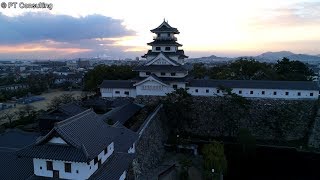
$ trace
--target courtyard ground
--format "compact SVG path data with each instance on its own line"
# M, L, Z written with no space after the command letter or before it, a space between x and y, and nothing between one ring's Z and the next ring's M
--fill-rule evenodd
M35 109L36 110L47 110L47 107L48 105L54 97L56 97L60 96L64 94L72 94L73 96L73 97L77 98L81 97L82 91L51 91L53 92L44 93L38 96L44 97L46 99L42 101L39 101L28 104L29 105L33 106ZM5 117L7 113L16 113L20 110L18 109L27 105L21 104L16 104L16 107L0 111L0 125L7 122L8 121L6 117Z

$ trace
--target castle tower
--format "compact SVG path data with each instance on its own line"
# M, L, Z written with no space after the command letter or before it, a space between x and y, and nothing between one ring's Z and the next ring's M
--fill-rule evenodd
M146 60L150 60L156 57L159 53L163 53L164 54L168 57L176 61L180 64L184 65L184 59L188 57L185 55L183 50L179 50L179 47L182 47L182 44L179 44L175 35L180 33L177 28L171 27L168 23L168 22L164 20L161 25L156 28L151 30L151 32L156 34L153 39L154 41L147 43L149 45L153 48L147 52L148 53L141 57L148 59Z

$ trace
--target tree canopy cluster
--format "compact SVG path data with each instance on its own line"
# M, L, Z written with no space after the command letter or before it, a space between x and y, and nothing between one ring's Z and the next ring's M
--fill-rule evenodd
M241 58L231 63L210 68L206 68L203 64L195 64L191 73L195 78L199 79L203 78L207 76L211 79L222 79L245 80L275 80L298 81L306 81L311 79L314 73L307 65L299 61L292 61L287 58L283 58L282 60L278 60L275 64L260 62L257 61L252 58Z
M127 65L115 66L117 65L108 66L104 65L100 65L91 70L87 73L86 74L84 78L84 89L88 91L95 91L102 82L104 80L125 80L133 78L137 76L137 72L132 71L132 67Z

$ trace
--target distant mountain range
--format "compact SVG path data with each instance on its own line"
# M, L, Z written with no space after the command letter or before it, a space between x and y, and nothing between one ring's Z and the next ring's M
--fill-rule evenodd
M284 57L288 58L291 60L297 60L308 63L316 63L314 62L320 63L320 56L318 55L299 54L296 54L289 51L281 51L277 52L267 52L255 57L257 60L262 61L269 61L271 62L276 61L283 58Z
M283 58L284 57L288 58L291 60L298 60L302 62L313 64L317 64L320 63L320 54L318 55L298 54L288 51L280 51L278 52L267 52L260 54L262 55L254 56L244 56L247 57L251 57L259 61L264 62L275 62L278 60ZM213 55L212 56L206 57L196 58L192 58L188 59L188 62L193 63L208 63L213 62L217 63L218 62L223 62L237 59L240 57L234 58L224 57L220 57Z

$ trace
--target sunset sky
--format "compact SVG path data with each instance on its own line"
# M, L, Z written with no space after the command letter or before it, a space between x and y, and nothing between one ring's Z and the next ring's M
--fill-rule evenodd
M61 0L54 0L50 1L44 0L23 0L32 3L45 2L53 4L53 9L27 10L16 8L4 9L0 7L0 59L53 59L87 57L103 57L111 59L126 58L132 58L143 55L149 47L145 43L151 42L153 35L150 30L161 24L164 18L168 21L170 25L179 29L178 42L182 44L186 54L192 57L206 56L210 55L227 56L257 55L267 51L276 51L287 50L297 53L320 54L320 0L214 0L200 0L196 1L182 0L163 0L159 1L149 0Z

